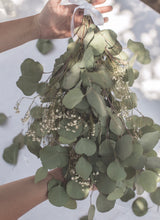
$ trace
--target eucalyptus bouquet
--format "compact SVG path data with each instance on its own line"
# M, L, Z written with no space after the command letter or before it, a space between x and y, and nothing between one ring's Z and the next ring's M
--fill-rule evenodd
M156 204L160 206L160 188L158 187L160 168L160 159L154 149L160 138L160 126L154 123L151 118L143 116L137 109L137 99L136 94L132 92L130 88L139 74L137 70L133 68L134 63L148 64L150 60L149 52L144 47L142 43L129 40L127 44L127 49L123 50L121 44L118 42L116 33L111 30L101 30L95 25L91 21L90 17L85 16L82 25L75 30L78 39L74 42L71 38L68 44L67 51L55 61L54 69L46 81L40 81L44 72L42 65L38 62L31 59L26 59L21 66L21 70L22 74L17 82L17 85L27 97L37 93L32 102L22 122L28 121L28 129L25 135L25 142L30 152L36 155L42 161L42 167L37 170L35 178L36 183L47 176L48 170L61 167L64 175L65 181L61 182L53 178L48 185L48 199L54 205L59 207L63 206L72 209L77 209L76 200L82 200L86 198L94 185L99 192L96 202L97 211L102 212L107 212L114 207L117 199L127 202L131 199L138 195L142 195L144 191L149 193L152 201ZM142 216L147 213L148 207L147 201L141 196L133 202L132 208L134 213L138 216ZM95 205L91 203L88 214L85 218L90 220L94 218ZM40 99L40 106L32 106L36 98ZM20 103L17 103L17 112ZM129 56L126 52L128 48Z

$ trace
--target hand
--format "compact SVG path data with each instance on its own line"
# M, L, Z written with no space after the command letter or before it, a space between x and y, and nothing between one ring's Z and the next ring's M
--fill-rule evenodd
M53 177L57 180L61 180L59 181L64 182L64 178L62 173L62 169L60 168L56 168L56 169L49 171L49 180L53 178Z
M71 36L70 27L72 16L74 9L78 6L74 5L64 6L60 5L61 0L49 0L48 2L40 14L36 15L35 19L36 17L37 28L39 28L39 38L44 39L51 39L66 38ZM74 21L75 27L79 26L82 22L83 16L83 10L81 9L82 10L77 10L77 12L74 18ZM112 10L112 6L105 6L103 7L98 7L97 10L102 13L110 12ZM105 2L105 0L92 0L94 6L95 5L100 4ZM104 22L108 21L108 17L104 17Z

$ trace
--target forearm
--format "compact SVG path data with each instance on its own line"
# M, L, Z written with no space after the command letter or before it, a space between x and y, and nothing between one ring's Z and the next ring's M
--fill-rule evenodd
M10 183L0 186L0 219L7 220L16 220L21 216L27 212L34 207L47 199L47 184L48 182L53 176L49 174L45 179L40 182L36 184L34 182L34 176L33 176L23 179Z
M34 16L32 16L24 18L6 22L0 23L0 52L16 47L25 43L32 40L39 38L39 31L36 19L36 15Z

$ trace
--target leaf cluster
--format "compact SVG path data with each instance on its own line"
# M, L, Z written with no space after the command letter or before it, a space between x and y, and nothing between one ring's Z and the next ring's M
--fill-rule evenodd
M160 126L154 123L152 119L148 117L133 114L134 110L137 106L137 99L136 94L130 91L130 88L139 74L137 70L133 69L133 65L136 60L143 64L149 63L150 59L148 50L144 48L143 44L129 40L127 46L134 53L132 57L127 56L117 38L116 33L111 30L104 30L100 31L93 23L89 27L84 24L78 30L78 34L79 38L76 42L70 41L67 50L61 57L56 60L53 71L46 85L48 89L46 93L39 93L41 97L41 106L31 110L31 114L34 119L29 129L32 135L29 137L27 145L30 151L39 157L42 163L42 167L37 171L35 182L41 181L45 177L48 170L58 167L62 168L66 182L61 183L53 179L49 182L48 193L48 199L54 205L59 207L62 206L73 209L77 208L76 200L81 200L86 198L91 187L96 186L99 192L96 204L98 211L103 212L107 212L114 208L117 199L127 202L141 192L145 191L149 193L153 202L159 205L159 201L155 192L159 193L158 183L159 179L157 174L160 170L160 159L157 155L154 149L160 138ZM132 209L134 213L139 216L144 215L148 210L146 202L141 197L133 203ZM25 71L34 65L36 69L35 75L41 76L40 65L29 60L27 66L22 64L22 77L27 75L23 72L25 67ZM95 206L91 204L88 214L88 219L93 219L95 210ZM142 205L144 210L139 210ZM31 90L27 85L27 89Z

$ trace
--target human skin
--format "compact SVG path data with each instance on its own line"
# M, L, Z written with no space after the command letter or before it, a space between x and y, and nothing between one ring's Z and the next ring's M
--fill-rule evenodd
M76 6L77 5L73 5L65 6L60 5L61 0L49 0L46 5L40 13L33 16L28 17L11 21L4 22L0 23L0 34L1 32L0 41L0 53L7 50L21 45L29 41L36 39L53 39L66 38L71 36L70 27L73 12ZM74 18L75 27L79 26L82 22L83 16L83 10L78 10ZM102 13L106 13L112 10L112 6L104 6L96 8ZM93 0L93 5L97 5L105 2L105 0ZM104 22L108 21L108 17L104 17Z
M49 172L47 177L43 180L35 184L34 181L34 176L29 177L22 179L6 184L0 186L0 219L3 220L16 220L27 212L34 207L41 203L47 199L47 185L50 179L51 180L54 176L54 178L59 180L64 181L60 167Z

